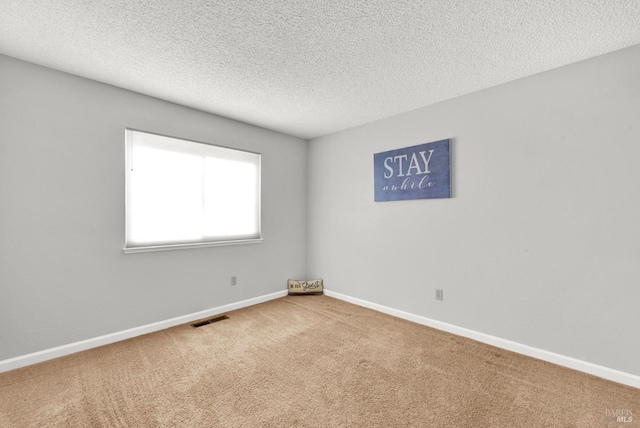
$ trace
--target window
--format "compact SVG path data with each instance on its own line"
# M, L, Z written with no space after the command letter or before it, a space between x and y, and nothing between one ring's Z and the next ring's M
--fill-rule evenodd
M125 252L136 252L188 247L261 242L260 225L260 179L261 155L254 153L127 129L126 134L126 235Z

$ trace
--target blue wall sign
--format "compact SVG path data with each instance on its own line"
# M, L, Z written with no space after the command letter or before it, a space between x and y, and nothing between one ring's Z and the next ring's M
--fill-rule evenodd
M374 173L375 201L386 201L451 197L450 182L450 140L448 139L374 154Z

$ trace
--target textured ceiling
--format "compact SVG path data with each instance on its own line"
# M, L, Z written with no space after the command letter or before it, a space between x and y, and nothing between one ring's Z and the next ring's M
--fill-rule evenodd
M256 125L305 138L320 136L640 43L640 0L340 0L292 1L279 0L243 1L218 0L0 0L0 53Z

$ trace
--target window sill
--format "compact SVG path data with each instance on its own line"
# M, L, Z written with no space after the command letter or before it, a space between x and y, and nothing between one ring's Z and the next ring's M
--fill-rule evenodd
M252 244L257 244L262 243L263 239L261 237L256 239L233 240L227 241L205 242L173 244L132 247L126 247L122 249L125 254L149 252L163 251L209 247L237 245Z

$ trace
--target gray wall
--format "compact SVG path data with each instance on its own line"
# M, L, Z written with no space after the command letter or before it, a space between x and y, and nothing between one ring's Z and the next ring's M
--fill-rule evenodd
M286 289L286 278L304 276L306 259L306 141L200 112L0 55L0 360L104 335ZM262 153L262 224L264 243L258 244L124 255L124 127L131 127L148 131L254 151ZM238 286L230 287L229 276L238 275Z
M640 321L640 222L639 173L640 145L640 46L628 49L311 141L311 143L2 56L0 60L0 360L136 327L278 291L289 277L324 277L326 286L333 291L619 370L640 375L640 343L635 339ZM124 127L130 127L263 153L263 244L124 255ZM453 137L453 199L373 203L373 153ZM434 288L444 288L445 301L434 301ZM239 285L230 287L229 275L238 275Z
M364 300L640 376L640 342L637 338L640 324L640 121L640 45L621 51L314 140L309 145L309 224L308 277L322 276L328 289ZM452 137L454 198L448 199L373 203L373 153ZM444 288L444 302L434 301L435 288Z

